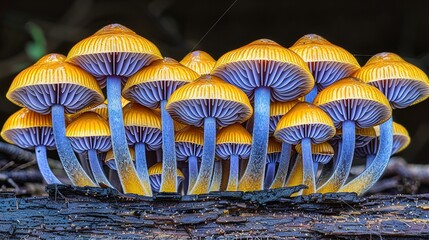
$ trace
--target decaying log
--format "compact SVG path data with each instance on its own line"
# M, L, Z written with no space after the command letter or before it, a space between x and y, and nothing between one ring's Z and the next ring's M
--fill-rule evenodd
M415 195L397 195L393 196L383 195L360 198L354 194L348 193L287 197L304 186L248 193L236 192L218 192L197 196L182 196L174 194L155 195L154 198L121 194L112 189L90 188L83 188L60 185L48 185L47 190L49 197L18 198L12 193L0 193L0 239L16 238L33 239L39 238L46 239L119 239L183 239L203 237L216 238L245 238L249 237L272 238L323 239L341 238L366 239L420 239L429 237L429 194Z

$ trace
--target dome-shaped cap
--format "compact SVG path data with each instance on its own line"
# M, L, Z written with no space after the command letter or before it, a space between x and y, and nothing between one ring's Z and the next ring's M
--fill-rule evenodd
M218 59L214 68L212 74L217 76L242 89L248 95L250 99L253 99L254 89L260 87L268 87L272 90L271 97L271 101L289 101L294 100L308 93L314 87L314 80L306 64L299 55L271 40L265 39L261 39L252 42L244 46L226 53Z
M324 143L316 144L312 144L311 148L312 152L313 161L316 162L324 164L328 163L333 157L334 155L334 150L332 146L327 142L322 142ZM298 154L302 155L302 148L301 144L297 144L295 147L295 151L296 150Z
M80 66L92 74L100 81L100 85L104 87L105 83L105 76L115 75L125 78L131 76L142 67L157 59L162 57L157 47L150 41L138 35L131 30L119 24L111 24L102 28L94 34L78 42L69 52L67 57L67 61Z
M411 140L411 139L407 130L404 126L396 122L393 122L393 138L392 155L399 152L403 150L410 144ZM378 137L380 134L380 126L378 125L373 127Z
M163 163L160 162L156 163L148 169L149 177L152 189L156 192L160 192L159 191L161 184L162 168L162 164ZM184 180L184 176L180 169L177 169L177 183L178 185Z
M161 130L161 119L159 115L150 109L143 106L137 103L129 102L123 109L123 115L125 131L127 139L129 145L133 145L137 143L145 143L148 150L154 150L159 149L162 143Z
M52 120L51 115L42 115L25 108L22 108L10 116L5 122L1 131L1 136L6 142L17 145L22 148L31 149L37 146L45 146L49 149L55 148L55 145L52 128Z
M107 98L104 102L94 107L89 107L85 108L78 112L73 114L67 114L67 116L70 121L70 122L79 116L83 113L89 111L95 112L96 113L105 119L108 120L108 101ZM126 100L125 98L121 97L121 101L122 107L123 107L131 101Z
M185 85L175 91L171 96L167 104L166 109L173 118L188 125L203 126L204 118L209 117L216 118L217 125L223 127L230 125L237 122L241 123L249 119L253 112L253 110L248 98L239 88L225 82L217 77L209 75L203 75L195 81Z
M68 125L66 129L66 135L70 142L74 150L78 152L82 152L86 151L90 149L94 149L102 152L106 152L111 148L110 131L109 125L107 121L96 113L88 111L82 114Z
M158 108L161 100L167 100L176 89L198 78L199 74L195 72L191 69L183 65L171 58L164 58L155 61L148 66L142 69L129 78L123 89L122 94L126 99L140 103L140 104L153 109Z
M54 53L46 55L40 59L33 65L20 72L14 79L7 93L6 97L15 104L28 108L33 111L43 114L49 113L52 106L56 104L63 105L66 113L74 113L88 106L95 106L99 104L104 100L104 96L96 81L91 75L80 68L72 64L66 63L63 55Z
M270 104L270 116L269 129L269 133L271 136L274 132L279 120L294 106L298 103L302 101L299 100L292 100L294 101L282 102L274 102Z
M191 126L188 126L183 129L175 133L176 157L177 161L183 161L187 160L189 156L201 157L203 148L204 140L204 134L203 129Z
M355 121L357 128L366 128L380 124L390 118L392 113L392 110L387 99L378 89L363 82L356 78L349 77L338 81L329 86L320 92L319 93L314 100L314 104L324 110L332 119L336 128L340 128L342 126L342 122L348 120Z
M298 54L307 64L314 77L315 81L318 86L319 90L321 90L336 81L350 75L361 67L353 55L343 48L331 43L319 35L313 34L308 34L301 37L292 47L288 48Z
M104 162L109 168L113 170L117 170L114 154L112 149L108 150L110 151L107 151L104 161ZM133 147L130 147L129 150L131 157L132 160L135 161L135 152Z
M279 162L280 160L281 152L282 148L282 144L273 137L269 137L268 144L267 152L266 163L270 163Z
M297 104L285 115L281 119L278 124L274 135L276 138L291 144L297 144L304 138L311 138L312 142L316 144L327 141L335 135L335 128L331 119L324 111L310 103L302 102Z
M387 97L393 109L394 108L404 108L422 101L429 97L429 80L427 75L420 69L414 65L407 62L397 55L393 53L384 52L375 55L358 71L353 75L363 80L364 82L376 87Z
M245 159L249 157L251 148L252 138L251 134L239 123L234 124L221 129L218 133L216 137L216 156L222 159L228 159L232 155L238 155L240 158Z
M200 50L196 50L187 54L180 62L180 63L196 72L201 75L208 74L210 74L216 63L216 60L211 57L208 53Z

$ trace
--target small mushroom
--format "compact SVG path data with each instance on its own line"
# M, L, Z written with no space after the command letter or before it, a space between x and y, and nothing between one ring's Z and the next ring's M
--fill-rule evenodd
M100 152L107 152L111 147L110 128L109 130L108 122L95 112L89 112L91 111L83 113L69 124L66 129L66 135L69 140L74 151L79 152L77 153L87 152L88 157L92 174L96 183L103 187L112 187L107 178L103 170L101 161L99 159L97 153Z
M215 155L216 133L216 126L224 127L236 123L241 123L247 120L252 114L253 110L247 97L240 89L224 81L217 77L209 75L203 75L195 81L185 85L176 90L171 96L166 107L167 110L173 118L186 124L199 127L204 125L204 145L200 170L197 180L193 188L188 192L191 194L202 194L209 192L210 183L212 178Z
M46 55L40 59L33 65L20 72L14 79L7 94L7 98L14 103L20 106L24 106L33 111L43 114L51 113L52 119L54 137L59 157L66 173L73 185L82 186L97 186L86 173L80 164L73 151L68 140L65 135L65 114L75 113L87 107L95 106L103 102L104 98L103 94L96 81L92 76L80 68L66 62L65 56L53 53Z
M175 152L174 135L174 124L172 119L166 110L165 106L172 93L178 88L198 78L199 74L179 63L175 60L170 58L165 58L153 62L148 66L142 69L129 78L123 90L123 96L127 99L138 103L152 109L161 108L162 138L162 150L163 164L161 192L174 192L178 189L176 179L177 181L176 171L177 165Z
M180 62L180 63L196 72L201 75L210 74L216 63L216 60L211 57L208 53L200 50L196 50L187 54Z
M47 149L55 149L55 145L52 127L52 122L50 114L42 115L25 108L24 107L10 116L5 122L1 131L1 136L5 141L26 149L34 149L36 156L36 160L40 171L44 179L47 184L61 184L61 182L54 174L50 168L47 157Z
M316 144L312 145L312 153L314 170L315 176L317 180L318 165L321 164L325 165L329 162L330 162L334 155L334 150L330 143L326 142L322 142L324 143ZM302 149L301 144L297 144L295 148L298 154L302 155Z
M162 166L162 162L158 162L151 166L148 171L152 189L153 192L159 192L161 187L162 170L163 170ZM179 188L180 183L184 180L184 176L182 172L178 169L176 169L177 173L176 172L178 186ZM176 193L178 190L177 188Z
M202 129L191 126L187 126L187 127L177 132L175 136L176 151L176 155L177 161L188 161L188 181L187 191L189 191L194 185L197 179L198 173L198 159L200 159L202 155L204 140L204 134Z
M252 42L244 46L226 53L218 59L214 68L212 74L219 77L243 90L254 103L253 132L258 134L253 134L252 145L250 157L246 170L239 184L239 190L246 191L262 190L263 186L265 167L265 161L268 143L269 125L270 101L282 101L280 102L295 100L307 94L314 86L314 80L306 64L299 55L288 49L281 46L272 40L265 39L261 39Z
M353 55L343 48L332 43L320 36L315 34L307 34L302 37L292 46L288 48L298 54L307 64L314 78L316 84L315 85L310 93L305 96L305 101L312 103L318 92L335 82L343 78L350 76L361 67Z
M309 187L303 191L303 194L309 194L315 192L315 174L313 170L312 144L319 144L328 140L335 135L335 128L332 119L320 108L312 104L303 102L297 104L286 114L282 117L278 124L274 135L276 138L291 144L296 144L301 143L302 147L302 161L296 163L294 166L302 168L301 177L291 178L292 182L298 184L304 184Z
M162 57L157 47L150 41L138 35L131 30L119 24L111 24L102 28L92 35L78 42L68 53L67 60L68 61L81 67L96 77L101 87L106 87L107 89L109 124L111 130L113 151L115 155L115 160L118 167L118 172L121 183L125 193L148 194L143 187L143 183L140 182L128 150L122 115L121 92L122 83L144 66L157 59Z
M276 170L276 165L280 162L282 155L281 157L282 147L282 143L278 142L274 137L270 137L269 140L267 152L266 162L267 166L266 169L264 185L264 189L266 189L270 188L270 187L273 182Z
M250 133L248 133L246 129L238 123L223 128L218 132L216 142L216 155L219 159L226 160L230 160L230 169L228 182L227 186L226 191L237 191L238 188L239 174L240 159L246 159L249 157L252 137Z

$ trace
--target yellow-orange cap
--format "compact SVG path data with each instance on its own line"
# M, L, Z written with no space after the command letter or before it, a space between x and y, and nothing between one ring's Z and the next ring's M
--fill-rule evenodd
M251 145L252 141L252 137L250 133L240 124L236 123L221 129L217 134L216 139L216 145L225 144L242 144Z
M137 103L129 102L123 109L124 127L131 126L137 126L142 127L155 128L161 130L161 120L159 115L150 109L141 105Z
M162 162L158 162L151 166L148 170L149 176L158 175L162 175ZM184 179L184 175L183 175L182 171L179 170L181 169L177 169L177 177L180 178Z
M201 75L208 74L210 74L216 63L216 60L211 57L208 53L200 50L199 50L188 53L180 62L182 64L188 67L196 72Z
M204 136L203 129L192 126L186 126L185 128L175 133L175 142L178 143L189 143L201 146L203 146L204 142Z
M267 154L278 153L280 153L282 149L282 143L278 141L273 137L270 137L268 143Z
M84 137L101 136L110 136L110 130L108 122L103 118L96 113L91 111L83 113L78 117L74 120L67 126L66 131L66 136L76 138Z

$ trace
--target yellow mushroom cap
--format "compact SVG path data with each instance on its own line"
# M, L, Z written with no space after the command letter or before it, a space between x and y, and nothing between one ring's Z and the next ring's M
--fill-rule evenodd
M161 100L167 100L176 89L198 78L199 74L195 72L191 69L183 65L171 58L164 58L155 61L146 67L142 69L129 78L123 89L122 94L126 99L137 102L149 108L158 108Z
M370 127L366 128L356 128L355 131L355 146L356 148L364 146L377 137L377 133L376 132L375 127ZM336 130L336 135L331 139L331 143L337 141L341 140L342 136L342 129L340 128ZM336 145L336 144L337 143L333 144Z
M69 124L66 129L66 137L73 137L77 138L81 137L102 136L110 136L110 130L108 122L96 113L94 112L85 112Z
M319 35L313 34L308 34L301 37L292 47L288 48L298 54L308 64L310 71L312 71L316 81L319 85L319 91L336 81L342 78L349 76L361 67L353 55L343 48L333 44ZM320 77L318 73L320 71L325 72Z
M151 166L148 170L149 176L161 176L162 174L162 162L158 162ZM184 177L184 176L181 170L179 169L177 169L177 177L182 179L183 181Z
M216 141L216 145L225 144L242 144L251 145L252 141L252 137L250 133L240 124L236 123L221 129L217 134Z
M74 113L86 107L98 105L104 100L104 96L94 77L80 68L72 64L65 62L65 56L53 53L44 56L33 65L21 71L14 79L6 95L9 100L15 104L43 114L49 113L52 105L59 104L64 106L66 113ZM30 98L27 96L34 96Z
M85 112L90 111L94 112L98 114L105 119L108 120L108 102L107 98L104 102L94 107L89 107L85 108L78 112L73 114L67 114L68 119L69 117L70 122L76 118L81 114ZM123 107L131 101L126 100L125 98L121 97L121 101L122 107Z
M277 125L274 135L276 138L291 144L296 144L305 138L311 138L312 142L316 144L327 141L335 135L335 128L331 118L323 110L312 104L304 102L302 102L295 105L288 113L283 116Z
M179 88L171 96L165 108L174 119L189 125L202 126L205 118L210 117L216 118L217 125L222 127L230 125L237 122L241 123L249 119L253 112L252 107L245 93L238 88L224 81L217 77L209 75L203 75L198 79Z
M174 119L173 118L174 130L176 132L180 131L182 130L189 126L189 125L179 122ZM161 116L161 112L160 108L157 108L152 110L157 114L159 115L157 116Z
M201 75L208 74L210 74L216 63L216 60L211 57L208 53L200 50L199 50L188 53L180 62L182 64L188 67L194 71Z
M268 143L267 154L280 153L282 149L282 143L278 141L273 137L270 137Z
M234 85L239 87L248 95L250 99L253 99L253 93L255 88L262 87L270 87L272 92L271 97L271 101L291 101L307 94L314 87L314 79L309 70L307 65L298 54L288 49L269 39L259 39L237 49L227 52L218 59L214 68L212 74L218 76Z
M178 143L189 143L201 146L203 146L204 142L204 136L203 129L192 126L186 126L185 128L175 133L175 142Z
M334 83L318 93L318 94L314 100L314 104L322 109L330 115L337 129L341 127L343 121L350 120L355 121L357 128L365 128L378 125L390 118L392 113L392 110L386 97L376 88L363 82L356 78L348 77Z
M363 80L364 82L376 87L388 98L393 108L403 108L420 102L429 97L429 79L424 71L412 64L407 62L396 54L387 52L383 52L375 55L371 58L368 61L360 70L355 72L354 76Z
M405 149L410 144L411 140L411 139L407 130L404 126L396 122L393 122L393 138L392 155L401 151ZM378 137L380 134L380 126L378 125L373 127Z
M322 142L324 143L316 144L312 144L311 148L313 157L313 161L316 162L324 164L328 163L332 158L334 154L334 150L332 146L327 142ZM302 148L301 144L297 144L295 147L295 151L296 150L298 154L302 155Z
M123 109L124 126L127 127L131 126L135 126L151 128L155 128L161 130L161 120L159 115L152 110L137 103L129 102Z
M294 106L298 103L303 101L299 100L292 100L294 101L282 102L272 102L270 106L270 118L269 129L269 133L271 136L274 132L279 120Z
M145 38L140 36L133 31L119 24L111 24L102 28L92 35L78 42L69 52L67 57L67 61L80 66L95 76L100 83L103 88L105 84L105 76L114 75L121 77L124 81L126 79L122 77L128 77L132 75L142 67L153 61L162 57L157 47L150 41Z
M1 136L6 142L17 145L23 148L32 148L38 145L43 145L50 149L55 148L55 144L52 129L52 120L51 115L44 115L37 113L25 108L22 108L10 116L5 122L1 131Z

